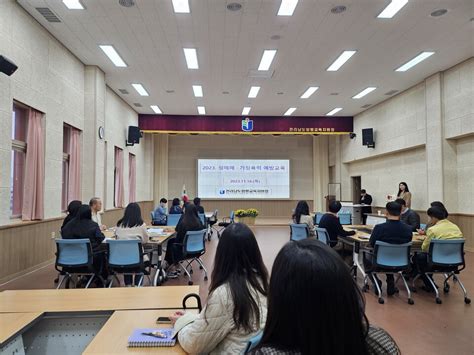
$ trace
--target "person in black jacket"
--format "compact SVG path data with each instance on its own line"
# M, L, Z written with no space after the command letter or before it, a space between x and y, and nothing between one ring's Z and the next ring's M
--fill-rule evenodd
M411 209L406 207L406 203L405 200L401 199L397 199L394 201L402 206L402 208L400 218L401 221L406 224L410 226L413 232L420 228L420 217L417 212Z
M346 231L342 226L337 215L342 207L341 203L338 201L331 201L329 204L329 212L323 215L318 226L320 228L325 228L329 234L330 242L330 246L337 249L341 248L340 243L338 246L338 237L345 237L353 235L357 232L353 231Z
M70 202L67 209L67 215L63 221L61 228L62 231L63 227L75 217L78 211L82 204L82 202L78 200L74 200Z
M372 196L369 194L367 194L365 189L361 189L361 196L359 202L359 204L369 205L361 208L362 216L362 221L365 226L367 218L367 213L372 213L372 209L370 205L372 204Z
M182 246L185 236L188 231L198 231L206 228L203 226L199 217L197 208L193 203L188 203L184 209L184 213L175 228L176 232L176 237L168 240L167 244L167 248L165 256L165 261L169 264L167 265L172 265L181 260L183 256L182 251L183 246ZM168 276L174 277L173 273L168 273Z
M387 220L386 222L375 226L370 237L369 243L372 248L374 247L377 241L380 241L392 244L402 244L411 242L412 238L412 232L411 227L400 221L400 217L402 206L396 202L390 202L386 204L386 216ZM387 293L389 296L394 294L399 290L395 287L394 280L394 276L387 274L386 278L387 286ZM369 258L364 258L364 265L366 270L369 270L372 266L372 253L365 253L364 256L369 255ZM381 284L381 280L376 278L377 283ZM376 290L375 285L374 288Z
M197 208L199 214L204 214L205 212L205 210L203 206L201 206L201 199L199 197L195 197L193 201L194 204Z
M103 250L101 244L105 237L101 231L99 225L91 219L92 215L89 205L82 204L79 208L76 216L62 228L61 235L63 239L84 239L88 238L90 240L92 249L94 253L93 257L94 261L94 268L97 273L101 273L105 279L107 276L104 266L105 257L101 250Z

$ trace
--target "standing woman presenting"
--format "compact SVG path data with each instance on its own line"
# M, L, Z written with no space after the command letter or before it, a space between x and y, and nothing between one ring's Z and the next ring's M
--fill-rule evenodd
M401 198L401 199L405 200L407 209L408 208L411 208L411 201L412 195L410 191L406 182L400 182L399 185L399 190L397 196L397 198Z

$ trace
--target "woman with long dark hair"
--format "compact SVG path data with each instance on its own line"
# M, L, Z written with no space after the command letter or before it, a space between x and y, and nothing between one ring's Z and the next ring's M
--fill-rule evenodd
M174 319L179 318L176 322L175 327L180 330L178 337L181 346L187 353L236 354L242 353L246 346L247 342L263 328L266 316L266 298L268 287L268 273L264 264L255 236L248 226L240 223L234 223L227 227L222 234L217 247L207 305L199 315L191 314L175 313Z
M169 214L182 214L183 212L183 211L180 205L180 199L178 198L174 198L172 201L172 205L170 209L169 210Z
M411 208L411 201L412 195L410 191L406 182L400 182L399 185L399 189L397 194L397 198L401 198L401 199L405 200L407 209L408 208Z
M343 260L333 249L315 239L305 239L300 241L287 243L278 254L273 266L268 297L268 314L262 339L254 354L296 354L306 355L319 354L323 355L340 354L354 355L365 354L399 354L399 350L392 338L380 328L371 327L365 314L365 303L362 295L347 266Z
M63 221L61 228L62 231L63 227L75 217L78 211L82 204L82 202L78 200L73 200L68 204L67 211L67 215Z
M292 216L293 222L297 224L307 224L310 231L310 235L314 235L314 224L313 219L310 214L309 207L308 203L306 201L302 200L298 202L296 207Z

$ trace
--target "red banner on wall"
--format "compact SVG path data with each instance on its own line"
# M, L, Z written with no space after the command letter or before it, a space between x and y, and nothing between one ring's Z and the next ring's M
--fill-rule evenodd
M139 127L141 131L152 133L182 133L205 134L315 134L345 134L353 132L353 117L326 117L286 116L282 117L262 116L251 116L247 117L237 116L205 116L165 115L139 115Z

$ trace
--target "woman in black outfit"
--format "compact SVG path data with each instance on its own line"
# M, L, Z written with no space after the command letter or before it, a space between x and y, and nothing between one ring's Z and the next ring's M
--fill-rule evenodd
M73 219L76 215L78 211L82 204L82 202L78 200L74 200L70 202L67 209L67 215L65 218L61 227L61 231L63 229L65 225Z
M185 236L188 231L198 231L206 228L203 226L199 217L197 208L194 204L188 203L184 209L184 213L182 217L175 228L176 232L176 237L168 240L166 253L165 257L165 261L170 265L174 264L182 259L182 245Z

